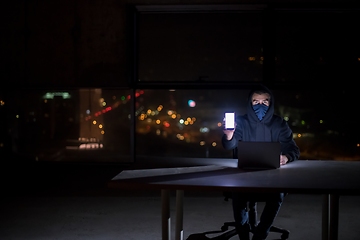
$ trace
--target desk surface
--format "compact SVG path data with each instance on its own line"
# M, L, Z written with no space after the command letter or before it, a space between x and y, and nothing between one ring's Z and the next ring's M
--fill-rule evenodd
M318 194L341 194L360 195L360 162L330 161L304 161L300 160L288 164L278 169L268 170L247 171L232 167L216 165L192 167L133 170L124 171L113 178L109 185L110 187L121 188L145 188L168 189L191 190L208 190L231 191L256 192L278 192Z

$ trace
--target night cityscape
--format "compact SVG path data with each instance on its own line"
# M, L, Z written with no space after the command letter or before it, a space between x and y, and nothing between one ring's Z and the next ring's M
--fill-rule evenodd
M51 92L33 92L26 95L26 105L18 101L19 91L9 98L2 100L2 113L7 115L9 129L3 131L1 148L10 148L14 153L28 157L32 161L70 161L87 159L93 161L120 161L121 156L130 161L130 146L131 92L127 90L82 89L78 91ZM221 144L222 130L222 119L226 111L235 111L237 115L245 115L245 107L248 90L148 90L136 90L135 96L136 150L138 155L200 157L220 158L218 157L232 158L232 153L223 149ZM344 104L343 112L351 111L352 105L346 106L345 102L352 98L344 92L337 98L325 99L328 108L322 109L323 98L314 102L308 99L313 93L298 93L292 92L285 94L280 91L275 91L276 103L276 114L284 118L293 131L293 137L301 149L301 159L359 160L359 144L358 131L347 127L357 123L351 118L333 116L337 106ZM327 92L328 97L336 93ZM235 96L242 101L235 101ZM316 108L309 108L310 104ZM338 125L339 121L344 124Z

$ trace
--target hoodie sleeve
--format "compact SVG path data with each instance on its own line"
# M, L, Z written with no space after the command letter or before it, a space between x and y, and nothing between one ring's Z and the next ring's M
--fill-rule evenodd
M299 158L300 152L298 147L295 142L293 138L293 134L290 128L285 120L283 120L281 126L279 140L281 144L281 148L282 154L287 156L290 162L297 160Z

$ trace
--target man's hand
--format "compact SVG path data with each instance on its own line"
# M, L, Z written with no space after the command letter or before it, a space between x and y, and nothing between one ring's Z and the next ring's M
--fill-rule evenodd
M287 164L288 160L289 161L286 155L280 155L280 165L284 165Z
M232 138L235 130L230 130L224 129L223 131L226 136L226 139L230 141Z
M225 129L224 127L223 131L226 136L226 139L230 141L233 137L235 130L235 129L237 125L236 121L235 123L235 128L233 130ZM225 123L223 123L223 126L225 126Z

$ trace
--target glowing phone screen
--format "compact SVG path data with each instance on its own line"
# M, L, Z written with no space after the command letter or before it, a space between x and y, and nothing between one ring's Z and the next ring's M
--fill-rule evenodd
M225 129L234 129L235 127L235 113L231 112L233 113L225 113Z

